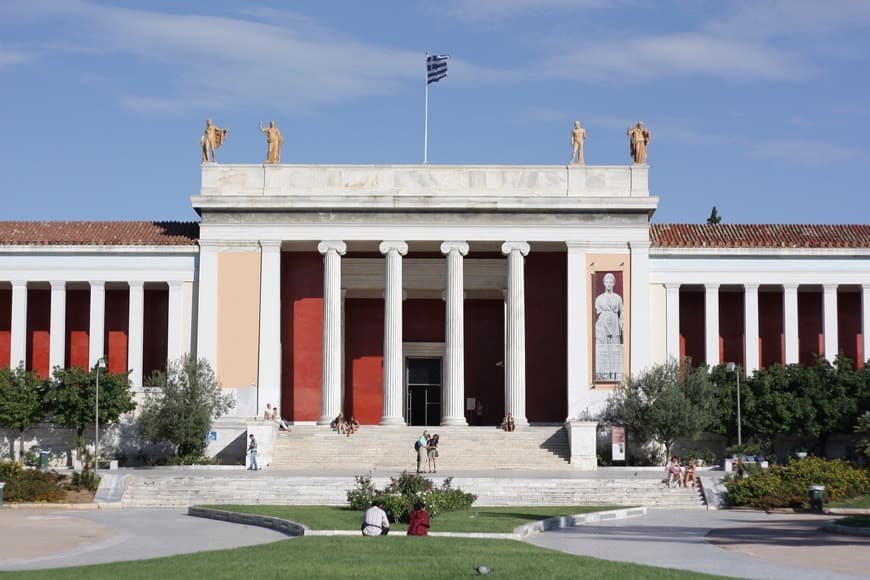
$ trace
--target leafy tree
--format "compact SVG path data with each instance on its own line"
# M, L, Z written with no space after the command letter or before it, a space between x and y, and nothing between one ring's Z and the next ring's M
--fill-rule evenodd
M176 456L202 455L205 451L207 434L214 420L229 411L235 404L229 393L223 393L212 369L206 360L188 355L169 364L166 374L157 372L149 379L149 386L160 388L160 392L149 396L145 402L139 420L139 428L144 438L152 442L168 441L174 444Z
M33 425L41 422L45 417L45 408L43 403L44 389L44 382L39 380L33 372L25 370L22 364L13 370L8 367L0 368L0 426L17 429L19 434L19 461L23 450L23 439L26 429Z
M867 411L859 418L857 424L854 428L854 432L859 436L857 447L858 451L864 455L870 458L870 411Z
M45 399L48 412L56 425L75 429L78 444L83 446L83 434L85 429L94 426L96 399L96 367L87 372L77 367L66 369L56 367L49 381ZM99 421L101 426L117 423L121 415L135 409L136 404L133 400L129 385L127 373L113 374L101 370L99 386Z
M604 420L612 424L623 424L630 433L639 440L652 440L664 446L668 457L676 439L695 435L707 427L715 419L713 391L706 367L681 369L674 361L655 366L636 378L632 377L609 397L603 416Z

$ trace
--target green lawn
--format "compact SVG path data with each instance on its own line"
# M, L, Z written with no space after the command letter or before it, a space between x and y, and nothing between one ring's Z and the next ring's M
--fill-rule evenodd
M542 507L473 507L466 511L444 513L432 519L431 531L472 532L489 532L510 533L517 527L528 522L556 516L579 514L618 508L618 506L546 506ZM210 505L205 507L236 512L272 516L293 521L305 525L314 530L359 530L362 517L362 512L336 506L286 506L264 505ZM407 530L406 524L392 524L392 529L398 532Z
M664 579L715 578L701 574L608 561L565 554L510 540L479 540L463 538L426 538L408 537L366 538L361 537L302 537L259 546L140 561L41 571L0 573L0 578L48 579L52 580L79 579L92 580L194 578L222 579L325 578L332 580L348 578L409 578L448 579L478 576L473 569L481 563L491 568L495 577L516 579L595 578L633 578Z
M840 508L861 508L870 509L870 495L866 495L862 496L858 496L850 499L835 503L826 504L827 507Z

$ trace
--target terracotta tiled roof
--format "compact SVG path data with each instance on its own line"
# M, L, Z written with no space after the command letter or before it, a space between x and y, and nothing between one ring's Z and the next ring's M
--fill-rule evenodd
M52 222L0 221L0 246L23 245L49 245L146 246L196 246L199 233L199 224L195 222L161 222L139 221L121 222L104 221Z
M668 248L870 248L870 225L807 225L785 224L650 224L650 239L653 247Z

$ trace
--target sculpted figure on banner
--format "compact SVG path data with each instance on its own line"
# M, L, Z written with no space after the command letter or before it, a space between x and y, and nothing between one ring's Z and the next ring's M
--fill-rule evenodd
M211 119L207 119L205 129L200 141L202 148L202 163L215 162L215 150L221 146L227 137L228 129L222 129L213 124Z
M605 291L597 296L594 303L597 318L595 324L596 359L595 372L596 380L621 380L624 372L623 367L624 356L623 349L623 318L624 304L621 296L614 291L616 280L615 274L605 273L603 280Z
M260 121L259 124L259 129L266 135L267 143L267 154L265 163L274 164L280 163L281 147L284 141L282 136L274 121L270 121L269 127L264 127Z
M585 165L584 154L584 142L587 135L586 130L581 125L580 121L575 121L571 136L572 150L571 158L568 164Z
M630 144L631 154L635 164L645 164L647 157L647 148L650 138L650 132L644 126L642 122L638 122L635 126L628 129L627 134L630 139Z

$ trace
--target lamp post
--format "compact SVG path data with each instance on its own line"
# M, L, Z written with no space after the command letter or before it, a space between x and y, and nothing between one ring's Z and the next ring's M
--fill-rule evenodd
M738 446L742 446L741 419L741 408L740 385L740 374L737 366L733 361L726 364L726 369L730 372L735 372L736 377L737 397L737 434Z
M101 356L97 361L96 366L95 400L95 446L94 469L94 475L96 476L98 472L99 446L99 390L100 370L106 368L106 363L105 356Z

